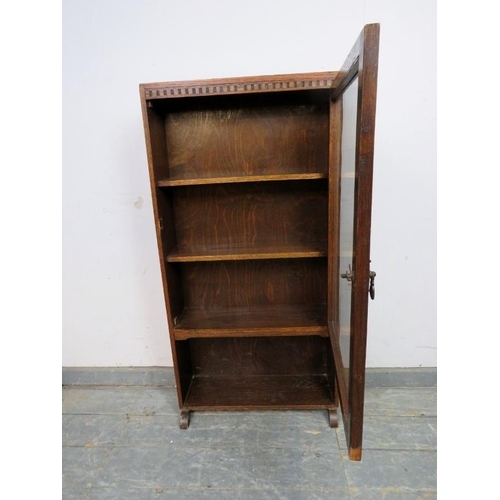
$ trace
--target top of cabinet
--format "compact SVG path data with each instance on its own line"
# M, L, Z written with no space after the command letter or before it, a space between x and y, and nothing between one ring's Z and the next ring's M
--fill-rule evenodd
M141 93L146 100L210 95L239 94L263 92L304 90L313 89L328 89L332 87L332 83L338 72L318 72L316 73L304 73L280 75L273 75L238 77L218 79L151 83L140 84Z

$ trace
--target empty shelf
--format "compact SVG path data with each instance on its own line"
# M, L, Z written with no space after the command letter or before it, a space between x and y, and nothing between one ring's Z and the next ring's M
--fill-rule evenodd
M213 337L264 336L281 336L328 335L326 311L326 305L312 306L307 306L302 305L285 305L219 309L220 310L192 309L185 309L181 315L176 320L174 335L176 340L182 340L190 338Z
M326 241L325 243L285 245L277 246L264 246L259 248L253 247L224 248L214 247L193 247L186 249L177 249L171 252L167 257L167 262L189 262L212 261L237 260L270 259L277 259L300 258L323 257L327 255Z
M328 178L328 173L319 173L300 173L280 174L258 175L229 176L219 177L189 178L175 178L159 180L156 184L160 187L187 186L192 185L215 184L240 183L249 182L282 181L287 181L315 179L323 179Z
M250 407L254 409L320 409L333 408L332 389L326 375L284 375L280 376L262 375L236 378L228 377L198 376L193 377L184 405L186 409L198 410L207 409L213 410L222 409L242 409Z

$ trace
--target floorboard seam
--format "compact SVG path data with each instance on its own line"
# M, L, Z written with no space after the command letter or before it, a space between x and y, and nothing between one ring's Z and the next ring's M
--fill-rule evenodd
M69 481L77 486L63 488L63 497L84 499L105 498L158 499L162 498L253 499L271 498L278 500L317 498L358 500L362 498L434 498L437 492L434 467L437 445L427 426L435 432L437 413L433 408L435 387L373 387L372 403L382 409L364 413L367 421L371 421L373 447L363 446L366 452L360 465L349 461L345 441L341 418L339 429L330 429L322 410L308 410L309 416L293 411L280 411L279 422L283 421L288 430L281 439L280 427L267 425L272 410L247 412L236 410L225 411L223 422L219 425L220 411L193 411L195 417L188 431L180 431L177 424L177 396L174 387L153 385L94 385L82 386L78 384L64 388L64 406L77 412L62 412L67 431L68 442L81 444L63 444L64 453L68 458ZM215 474L223 479L210 487L209 478L194 480L183 469L191 467L191 457L204 457L226 457L221 470ZM155 457L169 457L168 467L149 481L149 464L156 463ZM226 480L231 473L233 459L245 476L256 474L253 481ZM275 475L272 471L275 456L287 457L297 475L278 467ZM254 456L262 456L271 469L258 468L254 471ZM398 434L378 431L379 425L388 425L392 419ZM255 415L239 428L238 419L242 413ZM257 433L263 431L259 445L252 437L253 424ZM403 464L413 478L402 478L399 469ZM201 460L194 473L212 464ZM388 406L398 407L396 414L386 410ZM81 457L88 457L83 465L76 463ZM315 484L319 469L323 480ZM430 409L433 413L420 413L420 408ZM315 453L326 455L318 460L313 457ZM309 441L303 432L314 434ZM161 407L169 413L155 413ZM311 469L311 460L317 460L317 465ZM140 462L127 464L131 457ZM134 484L136 478L148 479ZM417 410L405 414L405 408ZM89 391L78 394L80 388ZM88 432L82 428L90 424ZM87 407L97 409L88 412ZM315 436L319 430L323 436Z
M92 488L97 485L93 483L98 483L99 476L104 469L108 464L112 454L116 447L116 444L113 444L111 447L107 456L103 461L99 467L95 475L94 481L91 484L89 495L90 495ZM120 431L117 441L121 438L127 425L129 421L128 418L125 421L125 422Z
M335 429L335 433L338 451L339 451L341 465L343 472L344 480L345 484L345 488L347 492L349 499L351 498L351 493L349 487L349 483L347 475L347 472L344 465L344 461L342 455L342 451L340 443L339 434L339 428Z

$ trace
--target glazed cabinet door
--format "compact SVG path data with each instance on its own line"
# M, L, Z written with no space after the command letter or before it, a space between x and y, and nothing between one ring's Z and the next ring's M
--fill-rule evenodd
M379 39L379 24L365 26L338 75L332 85L330 111L329 239L329 311L328 324L335 364L336 378L350 460L361 460L368 304L369 294L374 295L371 282L374 278L370 269L370 241L373 163Z

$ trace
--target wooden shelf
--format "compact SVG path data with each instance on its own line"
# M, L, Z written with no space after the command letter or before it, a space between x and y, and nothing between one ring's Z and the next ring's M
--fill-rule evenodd
M277 246L264 246L260 248L253 247L221 248L216 246L210 247L199 247L193 246L187 249L176 249L167 256L167 262L191 262L214 261L239 260L280 259L308 258L325 257L327 254L326 242L323 243L309 244L300 244Z
M282 336L300 336L313 335L328 336L326 312L326 304L313 306L297 305L286 305L220 309L216 310L196 309L185 309L176 322L176 326L174 330L174 336L176 340L184 340L190 338L215 337Z
M252 408L253 409L333 409L332 389L326 375L308 375L261 375L236 378L228 377L196 376L192 379L184 405L184 409L197 410L215 410Z
M216 184L241 183L250 182L283 181L285 181L324 179L328 178L328 173L292 173L288 174L253 175L235 176L215 177L193 178L186 179L184 178L177 178L160 180L156 183L160 187L187 186L195 185Z

